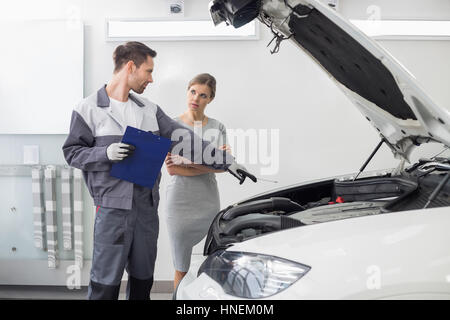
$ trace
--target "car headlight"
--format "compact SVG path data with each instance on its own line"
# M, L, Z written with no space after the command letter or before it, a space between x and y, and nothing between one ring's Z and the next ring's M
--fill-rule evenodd
M306 274L311 268L305 265L277 257L252 253L227 251L218 251L207 258L198 271L198 275L204 272L210 277L221 285L223 289L227 294L244 298L265 298L280 292L287 288Z

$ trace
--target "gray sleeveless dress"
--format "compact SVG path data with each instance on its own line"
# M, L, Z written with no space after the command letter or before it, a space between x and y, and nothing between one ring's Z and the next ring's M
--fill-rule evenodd
M167 195L166 219L172 253L174 268L179 271L187 272L189 268L193 246L200 242L205 236L213 219L220 209L220 201L215 173L208 173L190 177L174 175L170 177L170 181L166 189ZM207 124L202 127L195 127L187 125L177 117L175 120L194 131L197 135L202 136L203 140L211 142L213 146L217 148L222 145L226 144L226 130L223 124L212 118L208 118Z

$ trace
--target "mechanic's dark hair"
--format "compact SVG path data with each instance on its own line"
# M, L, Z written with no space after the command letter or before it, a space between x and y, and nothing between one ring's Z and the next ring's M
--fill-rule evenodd
M199 74L192 79L189 83L188 85L188 89L193 85L198 84L202 85L206 85L210 88L211 94L211 98L212 100L215 96L216 90L216 79L211 75L207 73L201 73L203 74Z
M156 52L144 44L139 42L127 42L126 44L120 45L115 49L113 55L114 65L114 73L120 70L124 64L128 63L128 61L132 60L138 69L139 67L147 58L149 56L153 58L156 57Z

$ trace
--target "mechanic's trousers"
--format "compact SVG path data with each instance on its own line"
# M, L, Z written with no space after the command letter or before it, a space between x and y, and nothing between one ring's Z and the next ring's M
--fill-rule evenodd
M132 209L126 210L101 207L97 207L94 229L94 240L92 264L88 294L88 299L118 299L121 280L125 267L128 274L126 297L131 300L148 300L153 282L153 276L157 250L157 241L159 229L159 222L157 213L158 199L153 202L152 193L150 189L134 185Z

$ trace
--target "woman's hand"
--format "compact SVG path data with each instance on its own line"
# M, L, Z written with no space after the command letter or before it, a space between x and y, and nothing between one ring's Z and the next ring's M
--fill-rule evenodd
M230 146L225 144L225 145L220 146L218 149L220 150L224 150L229 153L231 154L231 148Z
M166 158L165 163L167 167L176 166L176 165L179 166L187 167L193 163L188 159L185 158L178 155L173 155L169 152Z

